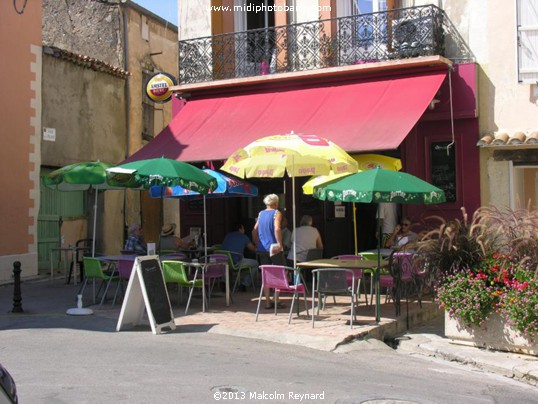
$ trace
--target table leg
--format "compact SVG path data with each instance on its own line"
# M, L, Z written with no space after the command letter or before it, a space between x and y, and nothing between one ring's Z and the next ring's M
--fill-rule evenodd
M75 287L77 284L77 264L76 260L77 256L77 252L76 248L72 248L71 252L72 256L73 275L73 279Z
M64 254L63 265L64 263L64 275L66 279L66 283L67 283L68 277L68 268L67 264L68 258L68 250L63 250Z
M206 299L205 284L205 272L206 268L204 264L201 269L202 269L202 301L203 299L202 306L202 312L206 313L205 312L206 309L205 304Z
M230 306L230 296L229 273L229 266L230 265L226 264L225 275L226 293L226 305L227 307Z
M53 282L54 278L53 261L53 252L51 249L50 254L50 261L51 277L51 283Z

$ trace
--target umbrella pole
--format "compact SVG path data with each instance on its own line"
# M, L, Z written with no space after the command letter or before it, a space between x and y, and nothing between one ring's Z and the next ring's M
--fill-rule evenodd
M355 255L358 255L357 235L356 220L356 206L354 201L352 205L353 216L354 234L354 241Z
M204 193L203 197L203 201L204 217L204 235L203 233L204 241L204 256L207 257L207 231L206 226L207 222L206 213L206 196Z
M161 191L161 195L160 202L161 200L160 213L160 227L158 233L158 254L161 255L161 234L162 228L164 224L164 187L162 184L160 187Z
M297 264L296 255L296 233L295 229L296 223L296 216L295 195L295 178L296 177L292 176L292 200L293 208L292 206L293 220L293 246L294 268L296 268L296 262Z
M95 188L94 191L95 191L94 208L93 227L92 246L92 257L95 257L95 249L96 239L95 241L96 235L96 225L97 211L98 193L98 189Z
M378 247L377 262L377 266L375 272L375 277L376 299L376 310L375 308L376 316L376 322L379 323L380 321L380 310L381 306L380 299L380 266L381 258L380 254L381 244L382 232L381 227L379 224L379 204L378 204L376 225L378 229Z

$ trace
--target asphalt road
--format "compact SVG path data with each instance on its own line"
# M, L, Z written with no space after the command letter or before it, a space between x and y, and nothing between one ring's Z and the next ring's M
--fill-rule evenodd
M486 374L460 365L402 354L377 341L352 343L344 353L324 352L301 347L206 333L204 329L179 327L173 332L154 336L147 326L130 331L114 332L117 319L91 316L76 318L58 314L38 314L25 316L0 315L0 359L16 380L20 403L214 403L218 401L238 403L362 403L366 402L465 403L538 403L538 390L525 384L491 374Z

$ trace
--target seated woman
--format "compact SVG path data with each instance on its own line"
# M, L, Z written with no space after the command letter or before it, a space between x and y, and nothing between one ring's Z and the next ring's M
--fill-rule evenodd
M411 219L408 217L404 217L401 224L396 225L393 232L387 240L384 247L389 248L398 249L416 241L417 239L417 234L410 230L411 226Z

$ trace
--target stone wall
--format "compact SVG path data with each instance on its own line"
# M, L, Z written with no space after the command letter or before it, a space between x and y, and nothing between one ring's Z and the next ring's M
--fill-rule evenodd
M122 23L120 7L116 4L106 4L95 1L81 0L43 0L43 9L42 26L43 44L47 46L53 46L76 53L94 57L115 66L124 66L122 46Z

